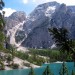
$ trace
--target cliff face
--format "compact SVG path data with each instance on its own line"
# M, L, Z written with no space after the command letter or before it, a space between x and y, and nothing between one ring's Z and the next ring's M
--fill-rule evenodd
M58 27L56 28L65 27L67 30L68 28L70 38L75 39L75 32L74 34L75 28L75 12L73 11L74 10L68 7L64 4L62 4L57 10L57 12L56 10L52 17L50 23L52 27Z
M37 19L37 17L41 19L40 20L36 19L32 22L33 21L29 22L28 20L29 24L27 24L23 26L25 30L25 27L30 30L28 33L28 34L27 38L23 41L22 46L26 47L35 48L50 48L53 44L54 43L53 40L52 40L50 35L48 31L48 28L55 27L60 28L61 27L65 27L69 30L70 34L68 34L72 37L70 38L75 38L75 32L74 34L75 28L74 30L75 26L75 23L74 25L75 22L73 21L75 21L74 17L75 19L74 12L75 14L73 7L69 7L64 4L60 4L62 5L58 4L51 5L47 4L49 5L46 9L44 6L45 9L42 13L43 15L44 16L36 16ZM35 13L35 15L38 13L33 12L31 14ZM35 8L37 9L39 7ZM37 10L37 11L41 11L39 10ZM32 19L33 18L29 19L32 20ZM39 13L40 14L41 14L41 12ZM27 25L27 27L25 26Z
M7 29L10 29L20 23L26 19L26 15L25 12L20 11L16 11L18 12L14 12L11 16L5 18L6 22Z
M49 31L48 33L48 28L54 27L53 26L58 28L62 27L66 27L69 30L70 34L69 34L71 38L75 39L75 6L66 6L65 4L61 4L61 6L59 3L55 2L47 2L49 3L45 3L40 5L35 8L33 12L29 13L31 14L26 17L25 13L23 12L18 12L14 13L9 17L8 18L6 21L7 27L7 29L9 29L8 33L10 33L9 37L10 36L13 36L14 38L15 42L19 44L19 42L21 46L32 48L49 48L54 44L53 39L52 41ZM12 34L13 32L12 31L16 32L14 34L14 35ZM11 37L10 38L11 40Z
M48 25L49 23L47 19L46 21L44 21L41 25L36 27L28 34L27 38L23 41L22 46L33 48L48 48L52 45L52 41L49 34L48 29Z
M25 34L27 34L27 38L22 42L22 46L26 47L35 48L48 48L52 45L52 41L49 34L48 30L48 26L51 24L49 24L51 17L52 19L52 14L54 13L56 8L58 8L59 4L60 3L54 2L49 2L51 3L47 3L37 6L34 10L27 18L27 20L25 24L24 22L23 29L25 30Z
M16 44L15 37L17 31L22 29L23 25L23 23L24 23L26 18L26 14L24 12L20 11L16 12L15 12L10 16L6 18L5 17L6 25L5 29L7 32L7 34L6 34L8 38L10 44Z

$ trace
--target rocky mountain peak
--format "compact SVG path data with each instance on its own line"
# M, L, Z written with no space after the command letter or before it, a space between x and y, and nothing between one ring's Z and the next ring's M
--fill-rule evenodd
M21 22L26 19L26 15L25 12L21 11L19 11L12 13L11 16L8 17L11 18L13 20L20 21Z
M9 17L5 18L6 22L6 28L9 29L10 29L21 22L22 22L26 19L26 15L25 12L21 11L17 11L17 12L12 13Z
M51 48L51 47L54 43L48 31L48 27L49 28L52 26L56 27L55 26L58 28L63 26L67 28L69 30L71 30L69 31L74 33L72 34L71 34L75 39L75 33L74 35L75 31L74 32L75 28L75 7L73 6L67 6L64 4L60 4L54 1L55 2L50 2L39 5L28 15L28 16L27 18L24 12L17 12L13 13L10 17L8 17L7 21L7 25L10 30L9 31L11 37L14 41L15 44L15 42L18 43L16 44L21 43L19 44L25 47L34 48Z
M25 28L27 28L27 30L31 29L33 31L28 32L30 33L28 34L26 39L22 42L22 46L26 47L35 48L50 48L50 47L53 43L53 42L50 35L49 36L48 27L49 27L53 26L58 28L63 26L67 28L69 31L71 29L73 21L75 21L71 18L73 18L72 15L73 17L72 10L73 9L67 8L69 7L64 4L61 4L61 5L55 2L50 2L52 3L45 3L41 5L40 5L37 7L35 9L30 15L31 19L30 17L28 21L26 22L29 22L23 25L27 27L25 27L23 28L26 30ZM34 21L30 21L34 16L35 18L35 20Z
M49 6L56 6L61 5L55 1L52 2L49 2L38 5L37 8L40 7L47 8Z
M26 18L26 16L25 12L21 11L17 11L17 12L12 13L10 16L5 18L6 22L6 26L5 29L7 32L7 37L9 38L8 43L9 41L11 45L12 44L16 45L15 38L16 32L20 29L22 29L24 23Z
M50 2L39 5L29 14L24 25L23 26L23 30L24 28L25 32L28 32L26 34L31 32L33 28L34 28L40 25L41 24L43 24L41 23L47 19L47 18L51 18L51 16L54 12L55 10L60 4L54 1L55 2Z
M63 13L66 13L67 9L67 6L65 4L61 4L59 8L56 10Z
M38 5L33 11L34 12L31 12L29 16L34 16L32 15L36 16L40 16L41 12L43 14L51 7L52 8L53 6L53 9L59 6L60 4L55 1L51 2L50 2ZM50 10L51 10L51 9L50 8ZM49 13L49 12L48 11L48 13Z

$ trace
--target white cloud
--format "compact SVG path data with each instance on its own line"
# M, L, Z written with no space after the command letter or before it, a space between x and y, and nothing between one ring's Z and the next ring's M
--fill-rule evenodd
M13 12L17 12L16 11L15 9L8 8L4 8L3 11L5 11L5 17L6 17L10 16Z
M75 1L73 0L23 0L21 1L25 4L33 2L34 3L37 5L44 3L49 2L55 1L61 4L61 3L65 3L67 5L75 5Z
M67 5L75 5L75 1L73 0L34 0L32 1L38 5L39 4L40 4L48 2L56 1L60 3L65 3Z
M45 3L51 1L49 0L33 0L34 3L39 4Z
M67 5L75 5L75 1L73 0L55 0L60 3L65 3Z
M28 0L23 0L23 3L26 4L28 3Z
M34 4L36 1L37 0L33 0Z

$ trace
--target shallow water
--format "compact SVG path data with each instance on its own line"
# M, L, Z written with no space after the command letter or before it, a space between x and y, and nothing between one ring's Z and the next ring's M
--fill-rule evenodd
M55 75L59 75L59 71L62 65L62 63L49 63L51 64L43 64L40 68L36 68L34 69L35 75L42 75L42 74L46 67L48 65L50 66L51 72ZM5 70L0 71L0 75L28 75L29 71L29 69L21 69L17 70L18 69L14 70L7 70L9 71ZM68 69L69 75L71 75L72 70L74 70L75 72L74 62L67 62L65 63Z

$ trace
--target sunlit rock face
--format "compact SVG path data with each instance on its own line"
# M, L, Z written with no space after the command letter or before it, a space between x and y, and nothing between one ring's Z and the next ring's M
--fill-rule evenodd
M49 32L48 29L49 28L54 27L52 26L59 28L64 27L68 29L70 33L69 35L74 38L74 33L71 32L74 32L73 25L75 19L73 19L74 17L74 12L75 12L73 8L75 7L71 6L73 7L69 6L64 5L66 4L61 4L61 5L55 2L51 2L53 3L47 3L40 5L37 7L35 9L28 17L27 21L23 26L23 27L26 31L24 32L27 34L27 38L22 42L22 46L26 47L35 48L51 48L51 47L53 44L54 43L53 40L52 40Z
M51 2L43 4L42 4L38 6L34 9L35 10L31 12L27 18L26 22L24 23L23 28L25 30L25 34L27 34L27 38L22 42L22 46L26 47L35 48L50 48L50 47L52 43L52 41L48 31L48 28L50 24L49 25L50 21L51 17L52 19L52 15L55 11L57 7L58 9L58 7L60 4L56 2Z
M21 31L26 18L26 16L25 12L21 11L16 11L18 12L15 12L11 15L10 16L5 18L6 24L5 30L8 32L6 34L10 44L11 44L15 45L16 43L16 39L15 41L16 38L15 37L18 30L20 32ZM18 35L17 34L17 36L18 36ZM21 38L21 40L22 40L22 39Z
M53 40L51 38L53 37L51 37L49 32L48 29L48 28L55 27L59 28L64 27L68 29L70 33L69 36L74 39L75 37L75 6L67 6L64 4L60 4L56 2L49 2L47 3L46 3L39 5L27 16L26 15L24 12L16 12L12 14L12 15L7 18L6 19L6 25L7 27L5 28L9 29L7 31L7 36L10 37L10 43L13 44L17 44L15 45L31 48L50 48L54 47L51 45L55 44ZM13 38L13 42L12 40Z

